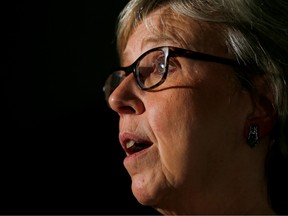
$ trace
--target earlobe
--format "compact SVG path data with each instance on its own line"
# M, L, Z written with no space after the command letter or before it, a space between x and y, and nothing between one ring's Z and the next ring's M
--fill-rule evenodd
M271 134L275 124L276 120L276 113L273 105L268 95L259 95L259 93L253 97L254 103L254 107L252 112L248 117L246 121L245 130L245 135L247 142L247 143L250 147L254 147L258 144L260 140L267 136Z
M247 137L247 144L252 148L254 148L259 142L258 129L259 131L258 127L259 129L258 125L250 125Z

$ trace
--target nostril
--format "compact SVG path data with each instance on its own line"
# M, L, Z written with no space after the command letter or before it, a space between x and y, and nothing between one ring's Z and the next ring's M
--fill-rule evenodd
M125 107L121 107L122 113L136 113L136 112L132 107L128 106L123 106Z

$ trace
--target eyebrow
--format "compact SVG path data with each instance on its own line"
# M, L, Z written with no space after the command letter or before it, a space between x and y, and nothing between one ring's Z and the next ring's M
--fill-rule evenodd
M160 45L162 46L165 45L170 45L175 44L175 40L174 40L170 37L166 35L159 35L161 36L156 36L145 38L141 43L140 48L142 51L140 55L138 57L145 52L154 47L159 46L160 43L164 43ZM126 58L129 54L126 49L125 49L123 53L122 54L122 60ZM151 43L151 48L150 46L147 50L143 50L143 48ZM170 44L167 43L169 42Z
M158 36L150 37L148 38L143 40L141 44L141 49L148 44L154 44L158 46L160 42L161 43L165 43L169 42L171 43L175 43L175 41L170 37L166 35L162 35Z

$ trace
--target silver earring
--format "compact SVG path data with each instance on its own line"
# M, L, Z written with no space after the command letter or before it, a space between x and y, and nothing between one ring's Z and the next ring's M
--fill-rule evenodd
M247 142L250 147L253 148L259 143L258 130L258 126L256 125L251 125L249 128L249 134L248 132Z

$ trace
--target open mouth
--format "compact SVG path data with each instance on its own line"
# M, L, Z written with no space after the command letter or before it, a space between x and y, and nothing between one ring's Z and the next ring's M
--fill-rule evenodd
M151 146L153 144L149 143L138 143L132 140L131 140L127 142L125 146L125 149L128 154L133 154L137 152L141 151Z

